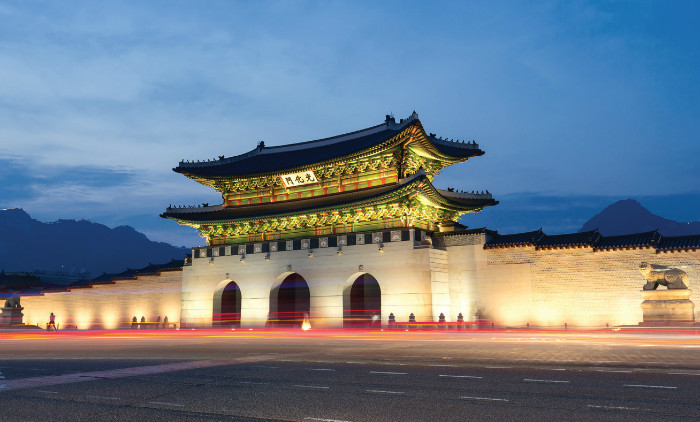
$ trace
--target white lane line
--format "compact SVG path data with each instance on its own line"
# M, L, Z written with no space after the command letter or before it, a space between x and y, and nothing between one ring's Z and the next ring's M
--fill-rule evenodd
M649 388L668 389L676 389L679 387L673 386L667 386L647 385L636 385L624 384L623 387L628 387L645 388Z
M506 399L498 398L480 397L466 396L461 396L460 399L477 400L496 401L503 401L507 402L510 400Z
M484 368L493 369L510 369L513 367L505 366L487 366Z
M230 360L213 360L189 361L147 366L88 372L67 375L51 376L44 376L28 378L7 380L5 391L18 389L41 388L65 384L95 380L96 379L113 379L134 376L140 376L173 372L186 370L255 363L270 360L269 355L257 355ZM299 354L289 354L286 356L294 356Z
M328 389L331 387L326 386L322 386L304 385L294 385L292 386L302 388L321 389Z
M186 405L182 404L170 403L166 402L150 401L149 404L161 405L170 406L183 407Z
M454 375L444 374L440 374L439 377L456 378L460 378L477 379L481 379L483 378L479 376L461 375Z
M523 379L523 381L528 382L533 382L552 383L569 383L572 381L566 380L554 380L534 379Z
M371 371L369 373L373 374L377 374L396 375L406 375L409 373L401 372L395 372L377 371Z
M597 370L597 372L614 373L630 373L633 371L629 370Z
M310 420L322 422L352 422L350 421L341 420L331 419L316 418L310 417L305 417L304 420Z
M334 369L326 368L309 368L309 370L314 371L335 371Z
M55 394L59 394L59 392L55 391L40 390L36 390L36 392L42 393Z
M566 371L566 369L564 368L537 368L541 370L560 371Z
M683 375L696 376L700 376L700 374L698 373L690 373L674 372L670 372L667 374L672 375Z
M85 397L101 399L116 400L120 400L120 398L116 397L101 396L95 395L88 395Z
M432 367L458 367L458 365L448 364L430 364L427 366Z
M594 405L590 405L590 404L586 406L590 408L595 408L611 410L638 410L638 408L627 407L623 406L612 406Z
M371 393L390 394L405 394L405 392L396 391L378 390L364 390L367 392Z
M270 383L268 382L255 382L241 381L240 384L244 384L261 385L266 385Z

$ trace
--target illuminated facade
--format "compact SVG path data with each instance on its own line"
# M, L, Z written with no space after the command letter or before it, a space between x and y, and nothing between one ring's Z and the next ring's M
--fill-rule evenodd
M454 142L426 133L415 111L411 116L398 122L390 115L379 125L335 137L269 148L261 142L256 149L238 156L203 162L182 162L173 170L222 193L221 205L167 209L162 216L196 228L207 239L208 247L194 250L193 263L183 270L182 321L192 325L295 323L307 312L321 325L340 326L380 318L385 321L391 313L412 312L424 321L450 311L445 252L430 247L430 233L453 231L460 216L497 203L488 192L469 193L437 189L431 183L441 169L484 153L475 142Z
M456 222L461 215L498 203L487 193L467 193L437 189L431 184L441 168L484 154L476 143L451 142L425 133L416 113L398 123L390 116L380 125L332 138L274 147L259 146L246 154L204 162L181 162L175 171L222 192L222 204L213 206L168 208L162 216L198 229L207 240L207 246L193 248L191 260L99 278L82 289L22 297L26 324L43 323L53 311L61 324L85 328L130 328L132 316L145 316L147 326L163 314L172 322L186 327L299 325L308 313L312 327L339 327L387 324L392 313L398 323L406 323L412 313L418 323L444 321L485 319L500 327L600 327L639 324L643 319L641 290L646 281L639 270L641 262L678 268L687 273L690 301L700 304L700 236L664 237L656 232L606 237L597 232L547 235L541 231L504 235L488 229L467 229Z

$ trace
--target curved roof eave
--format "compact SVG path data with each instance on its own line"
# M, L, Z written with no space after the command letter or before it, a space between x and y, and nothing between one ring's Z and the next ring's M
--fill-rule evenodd
M233 221L240 223L250 221L255 221L266 218L292 218L312 212L331 212L347 208L351 205L356 207L377 205L392 196L396 199L403 197L414 195L418 193L426 196L443 208L466 212L497 204L493 199L485 199L481 201L470 200L473 203L467 203L442 196L432 185L423 171L405 179L388 189L382 190L375 194L358 200L353 198L359 192L351 192L354 196L349 196L349 200L342 202L342 196L338 197L341 201L328 205L311 206L290 211L262 213L248 216L243 215L226 217L226 213L230 215L235 211L239 213L242 209L237 207L216 211L207 211L200 213L190 212L186 213L168 212L161 214L161 217L175 220L183 224L211 225L216 224L229 224ZM408 187L420 183L424 188L417 192ZM270 208L268 203L265 207L260 207L261 210ZM207 214L213 218L207 220L207 215L202 214ZM203 218L194 218L198 214ZM250 208L245 210L254 211Z
M437 154L454 162L485 154L475 143L454 142L438 138L433 134L427 135L415 112L411 117L398 123L388 117L386 123L341 135L317 140L271 147L267 147L262 144L249 152L228 158L220 156L218 160L187 163L183 161L173 170L193 179L210 179L256 177L303 170L322 162L331 160L335 161L350 159L367 154L371 149L391 140L411 126L417 126L423 134L423 138L429 143Z

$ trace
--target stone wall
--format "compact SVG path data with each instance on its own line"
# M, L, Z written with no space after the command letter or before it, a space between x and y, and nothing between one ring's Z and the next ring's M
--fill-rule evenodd
M637 325L642 319L640 290L646 281L638 269L641 261L683 269L690 277L691 301L700 305L700 251L676 251L672 253L657 253L655 248L627 249L595 252L591 247L537 250L532 246L486 249L474 242L463 242L465 245L448 247L453 309L467 309L471 313L479 309L498 325L519 327L528 324L547 327L598 327L622 325Z
M99 284L86 288L79 288L64 292L46 293L40 296L23 296L20 303L24 308L24 322L28 324L36 324L44 328L49 320L49 315L53 312L60 328L74 327L78 329L114 329L131 327L131 320L135 315L139 321L143 315L147 322L154 323L159 315L162 319L167 316L170 324L179 322L180 312L182 271L177 270L162 272L158 275L139 276L135 279L127 280L115 280L113 284Z
M267 324L271 293L290 274L297 273L303 277L308 285L310 296L310 311L313 327L343 327L343 311L348 305L351 286L360 275L369 274L377 280L381 290L382 323L386 323L390 313L394 313L397 321L407 321L410 313L414 313L418 322L434 321L440 313L450 314L446 251L419 245L412 231L409 239L369 244L296 250L280 250L268 253L252 253L243 255L227 255L193 259L192 265L183 268L182 319L187 326L211 326L215 298L231 280L237 284L241 294L241 326L246 327L259 327Z

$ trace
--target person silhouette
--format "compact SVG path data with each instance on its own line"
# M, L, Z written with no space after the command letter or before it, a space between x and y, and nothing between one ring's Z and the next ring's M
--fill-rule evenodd
M53 331L57 331L55 323L55 316L53 312L50 315L50 321L48 325L48 331L51 331L53 328Z

